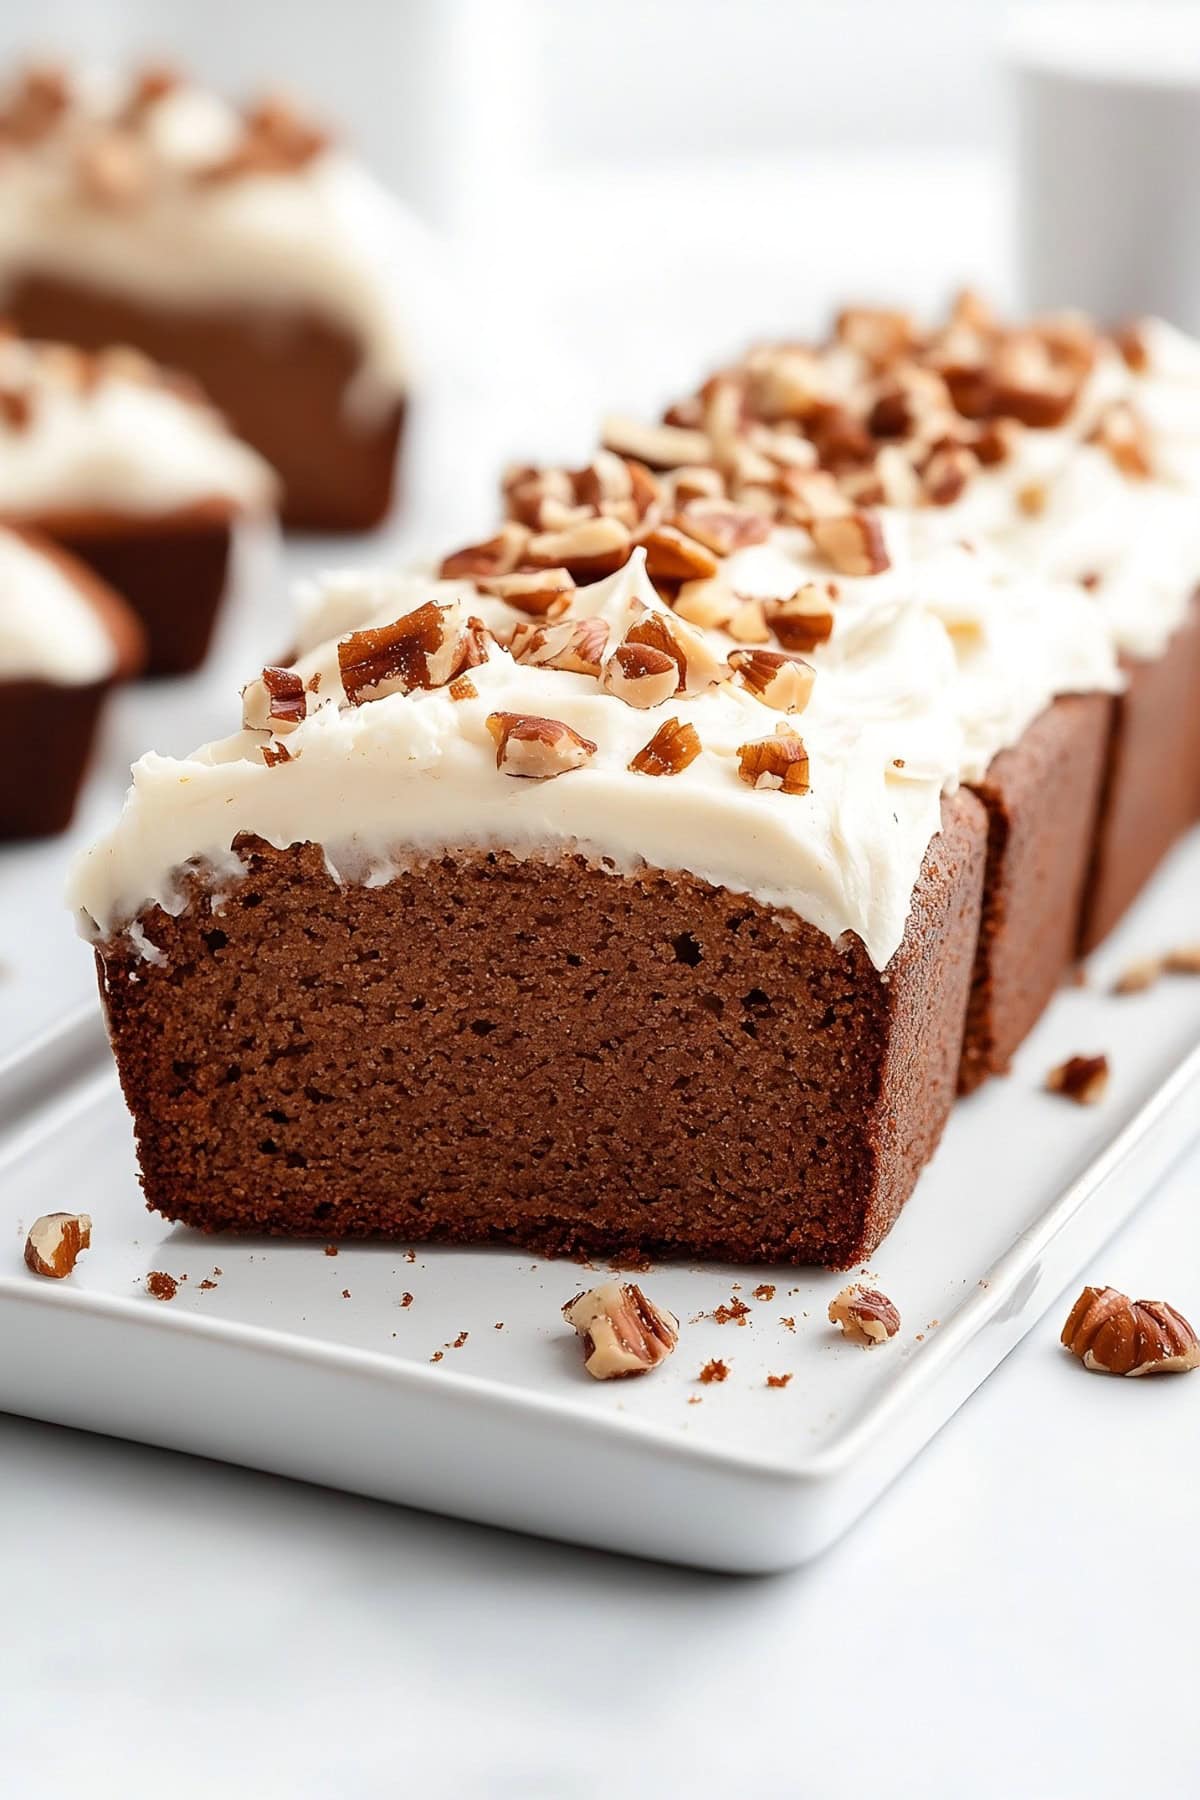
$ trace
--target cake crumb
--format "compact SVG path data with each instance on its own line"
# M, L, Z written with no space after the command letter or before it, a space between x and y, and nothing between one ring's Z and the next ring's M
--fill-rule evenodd
M412 1264L416 1262L416 1255L415 1250L410 1248L404 1252L404 1259L407 1263Z
M727 1365L722 1359L711 1359L702 1368L699 1373L698 1380L704 1384L724 1382L728 1376L729 1370Z
M444 1358L444 1351L439 1349L434 1352L430 1359L431 1363L439 1363Z
M697 1405L702 1403L702 1397L693 1395L688 1397L687 1404L690 1405Z
M1096 1105L1103 1099L1109 1085L1110 1071L1107 1056L1102 1053L1095 1055L1075 1055L1050 1070L1045 1081L1046 1090L1060 1095L1079 1105Z
M796 1328L795 1316L781 1316L779 1323L786 1328L789 1332L794 1332Z
M413 1303L414 1297L411 1292L406 1291L401 1295L400 1302L400 1306L405 1309L409 1308Z
M351 1292L348 1288L344 1288L341 1292L341 1297L348 1299L351 1297Z
M324 1254L328 1257L336 1257L339 1253L338 1245L333 1244L327 1244L324 1250Z
M711 1316L716 1323L723 1325L735 1321L739 1326L743 1326L751 1310L747 1304L734 1296L729 1303L718 1306L713 1312Z
M504 1321L497 1321L494 1325L494 1329L498 1331L504 1328Z
M221 1277L223 1274L223 1269L215 1265L212 1272L214 1277Z
M176 1296L178 1284L174 1277L164 1271L152 1271L147 1274L145 1281L146 1291L157 1300L169 1301Z
M792 1378L792 1371L779 1374L768 1374L766 1378L766 1387L775 1389L787 1387Z
M461 1330L455 1339L448 1347L457 1349L463 1347L468 1339L470 1333L466 1330Z
M776 1292L776 1284L766 1283L761 1283L754 1290L754 1297L761 1301L768 1302L774 1299Z
M204 1278L198 1285L200 1291L215 1290L218 1284L209 1278Z

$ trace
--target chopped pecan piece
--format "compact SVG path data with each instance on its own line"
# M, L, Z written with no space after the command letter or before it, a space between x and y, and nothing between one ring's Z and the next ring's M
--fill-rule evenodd
M114 128L91 139L80 148L76 161L76 177L86 198L104 207L123 208L135 205L146 197L150 188L151 168L145 148L132 131Z
M1164 969L1169 973L1189 975L1200 975L1200 944L1180 946L1168 952L1163 960Z
M678 671L677 692L695 692L715 684L725 677L724 666L703 637L672 613L646 612L628 628L624 643L644 645L661 652L675 661Z
M24 1260L30 1270L41 1276L53 1279L62 1279L71 1273L81 1252L91 1245L91 1219L89 1215L64 1212L57 1212L40 1216L29 1229L24 1248Z
M739 603L724 582L712 579L702 579L682 584L674 600L673 611L687 622L706 629L714 629L725 625Z
M802 739L787 727L779 726L775 736L741 745L738 750L740 778L753 788L778 790L793 795L803 795L809 791L809 758Z
M560 468L539 468L527 465L516 465L505 471L502 484L507 510L512 519L535 531L546 529L550 522L544 515L546 504L550 503L559 508L573 507L576 499L574 485L569 472Z
M565 567L549 568L490 577L480 576L475 579L480 590L533 617L554 619L569 609L575 589L574 579Z
M532 779L549 779L582 766L596 753L597 745L577 732L563 721L534 715L498 712L487 716L486 725L496 744L496 766L507 775Z
M604 446L619 455L641 463L651 470L666 470L684 465L708 463L711 459L711 446L707 432L670 425L645 425L627 418L612 416L605 420L602 434Z
M972 450L958 445L950 445L934 451L925 464L921 475L925 498L930 505L949 506L961 496L978 464L978 460Z
M646 551L646 571L651 580L664 582L677 581L687 582L712 577L718 569L717 559L705 545L670 524L659 524L641 538Z
M294 760L291 753L285 744L276 740L271 743L263 746L261 752L263 761L269 769Z
M668 1357L678 1344L679 1320L672 1314L654 1304L636 1284L609 1281L575 1297L563 1307L563 1316L583 1338L586 1371L598 1380L642 1375Z
M71 99L70 87L66 73L55 64L27 66L0 116L0 143L6 141L26 148L38 143L57 127L69 108Z
M529 528L515 521L507 521L496 536L479 544L466 547L446 557L440 565L439 576L444 579L504 576L512 572L521 559L530 535Z
M886 570L890 565L881 525L877 517L868 512L856 511L837 517L815 517L808 527L816 547L839 573L849 576L871 576Z
M614 572L627 561L632 547L632 536L628 527L618 519L600 516L587 518L563 530L537 533L530 538L525 551L525 561L536 567L546 569L560 568L569 572L576 581L596 579Z
M1153 463L1151 438L1144 420L1130 404L1121 402L1108 407L1095 429L1091 440L1106 452L1119 471L1132 479L1148 479L1153 473Z
M828 1317L831 1323L839 1325L848 1339L869 1346L883 1342L897 1334L901 1323L899 1312L892 1301L884 1294L856 1283L843 1288L829 1304Z
M1114 335L1114 342L1128 368L1135 373L1142 374L1148 370L1150 359L1144 332L1141 326L1136 322L1120 327Z
M726 623L726 628L729 634L737 643L745 645L764 645L770 642L771 630L767 622L766 609L762 601L755 598L738 600ZM832 631L832 615L828 625Z
M674 522L681 531L723 557L742 547L766 541L770 528L769 521L755 510L726 501L695 499L685 503L678 512Z
M0 422L10 430L19 431L26 430L32 421L34 408L33 395L31 389L0 386Z
M903 311L878 308L859 307L843 309L835 321L835 334L839 342L856 351L872 364L882 367L901 357L916 345L916 329L912 317Z
M651 708L674 696L680 684L679 665L674 657L662 650L643 643L621 642L603 667L602 684L605 689L632 706L640 708Z
M266 665L258 683L251 683L245 691L243 722L247 729L271 729L278 733L294 729L306 716L307 694L303 679L294 670Z
M767 705L781 712L796 713L803 711L810 697L815 677L812 667L796 656L764 649L746 649L730 652L729 663L742 683Z
M1200 1366L1200 1337L1185 1316L1163 1301L1133 1300L1114 1288L1088 1287L1082 1291L1063 1327L1061 1341L1090 1371L1135 1377L1153 1373L1187 1372Z
M829 639L835 626L830 594L815 583L806 583L786 600L770 602L765 610L767 623L785 650L800 653L807 653Z
M460 623L461 609L457 602L442 604L430 601L390 624L349 634L338 642L337 651L342 682L348 703L356 706L398 692L435 688L447 684L462 668L469 650Z
M594 616L544 625L521 623L515 627L509 645L510 654L520 663L595 676L599 676L610 630L602 618Z
M672 471L669 482L671 495L677 507L681 507L691 500L723 498L726 492L724 478L716 467L709 465L684 465Z
M1045 1084L1048 1091L1060 1094L1080 1105L1096 1105L1104 1098L1109 1082L1110 1071L1107 1056L1100 1054L1091 1056L1082 1055L1072 1056L1049 1072Z
M672 717L664 722L645 746L635 754L628 766L630 771L653 776L667 776L682 773L701 753L702 745L694 726Z

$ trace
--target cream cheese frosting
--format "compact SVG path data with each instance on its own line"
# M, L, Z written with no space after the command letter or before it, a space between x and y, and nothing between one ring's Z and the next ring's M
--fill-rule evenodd
M78 177L83 148L110 127L119 128L129 102L129 88L98 73L72 82L68 103L50 130L7 150L0 165L0 309L6 287L30 272L71 280L170 307L224 306L310 309L343 328L363 345L363 359L348 396L348 406L367 417L387 409L408 383L408 358L403 326L403 285L418 249L416 228L389 194L345 151L329 144L293 167L249 169L229 179L206 179L206 173L235 151L245 121L236 110L208 91L178 82L138 110L138 149L151 177L129 199L101 200Z
M264 513L273 507L278 481L263 459L233 436L215 410L155 378L153 367L131 352L105 353L90 359L64 347L0 338L0 393L16 404L0 412L0 513L11 519L31 519L57 512L100 510L132 515L160 513L207 501L225 502L240 513Z
M832 637L808 659L817 673L808 704L794 721L727 678L640 708L607 691L594 676L523 664L494 642L463 700L443 686L347 706L337 641L316 644L294 666L312 697L306 717L286 737L287 761L263 761L264 730L246 730L185 760L143 757L118 826L75 869L71 895L90 932L104 935L152 903L178 911L181 869L204 867L217 887L235 882L241 869L232 841L247 832L275 844L316 841L337 878L382 884L413 858L449 849L502 847L522 856L577 850L605 868L683 870L802 918L836 939L853 930L881 969L901 943L913 890L928 844L940 826L941 797L1013 741L1056 692L1115 687L1119 680L1105 635L1079 591L1045 582L1014 608L1002 563L955 547L917 561L905 548L906 522L888 521L894 562L885 575L840 583ZM331 613L379 625L426 599L470 613L504 636L523 615L466 584L409 574L366 581L343 577L330 583ZM584 766L543 782L515 779L498 768L487 716L498 712L558 719L597 747ZM638 617L674 617L647 578L639 549L614 576L575 591L567 618L605 620L611 648ZM723 575L742 591L789 598L816 566L803 532L783 532L728 559ZM738 773L740 746L772 737L780 725L795 725L809 756L809 791L799 795L748 786ZM682 774L653 779L628 767L661 724L674 716L694 726L703 749ZM722 631L697 632L714 665L737 645ZM251 684L248 711L264 696Z
M14 533L0 528L0 681L40 680L66 686L82 686L107 679L114 671L118 661L116 645L98 613L53 559L44 555Z

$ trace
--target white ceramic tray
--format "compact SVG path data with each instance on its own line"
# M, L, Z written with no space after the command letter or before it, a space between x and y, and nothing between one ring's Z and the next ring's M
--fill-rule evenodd
M591 1272L514 1253L360 1245L327 1257L322 1246L208 1238L147 1215L137 1190L129 1128L96 1017L90 1010L0 1071L0 1406L16 1412L232 1461L494 1524L639 1554L731 1570L774 1570L817 1554L865 1509L995 1366L1140 1201L1200 1126L1200 981L1176 977L1137 997L1112 998L1108 980L1131 957L1195 938L1200 833L1182 848L1094 967L1088 989L1064 989L1012 1073L959 1107L940 1152L870 1270L904 1315L900 1337L870 1352L842 1342L824 1319L841 1277L809 1271L661 1266L639 1278L685 1322L677 1355L647 1379L594 1384L558 1311ZM62 1285L32 1277L20 1260L25 1228L39 1212L84 1207L94 1215L94 1247ZM1039 1091L1045 1069L1069 1053L1107 1050L1115 1073L1104 1105L1085 1110ZM751 1308L744 1326L703 1317L736 1294ZM180 1279L173 1301L150 1298L144 1279L154 1269ZM710 1357L728 1364L726 1381L704 1385L696 1377ZM786 1387L767 1387L767 1374L791 1374Z

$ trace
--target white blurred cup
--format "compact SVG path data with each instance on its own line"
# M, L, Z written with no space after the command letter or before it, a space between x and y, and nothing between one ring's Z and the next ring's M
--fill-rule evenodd
M1020 10L1009 23L1007 47L1017 98L1017 210L1018 286L1024 306L1035 311L1076 305L1111 323L1143 313L1160 314L1187 331L1200 332L1200 7L1194 4L1119 4L1114 0L1053 1Z

